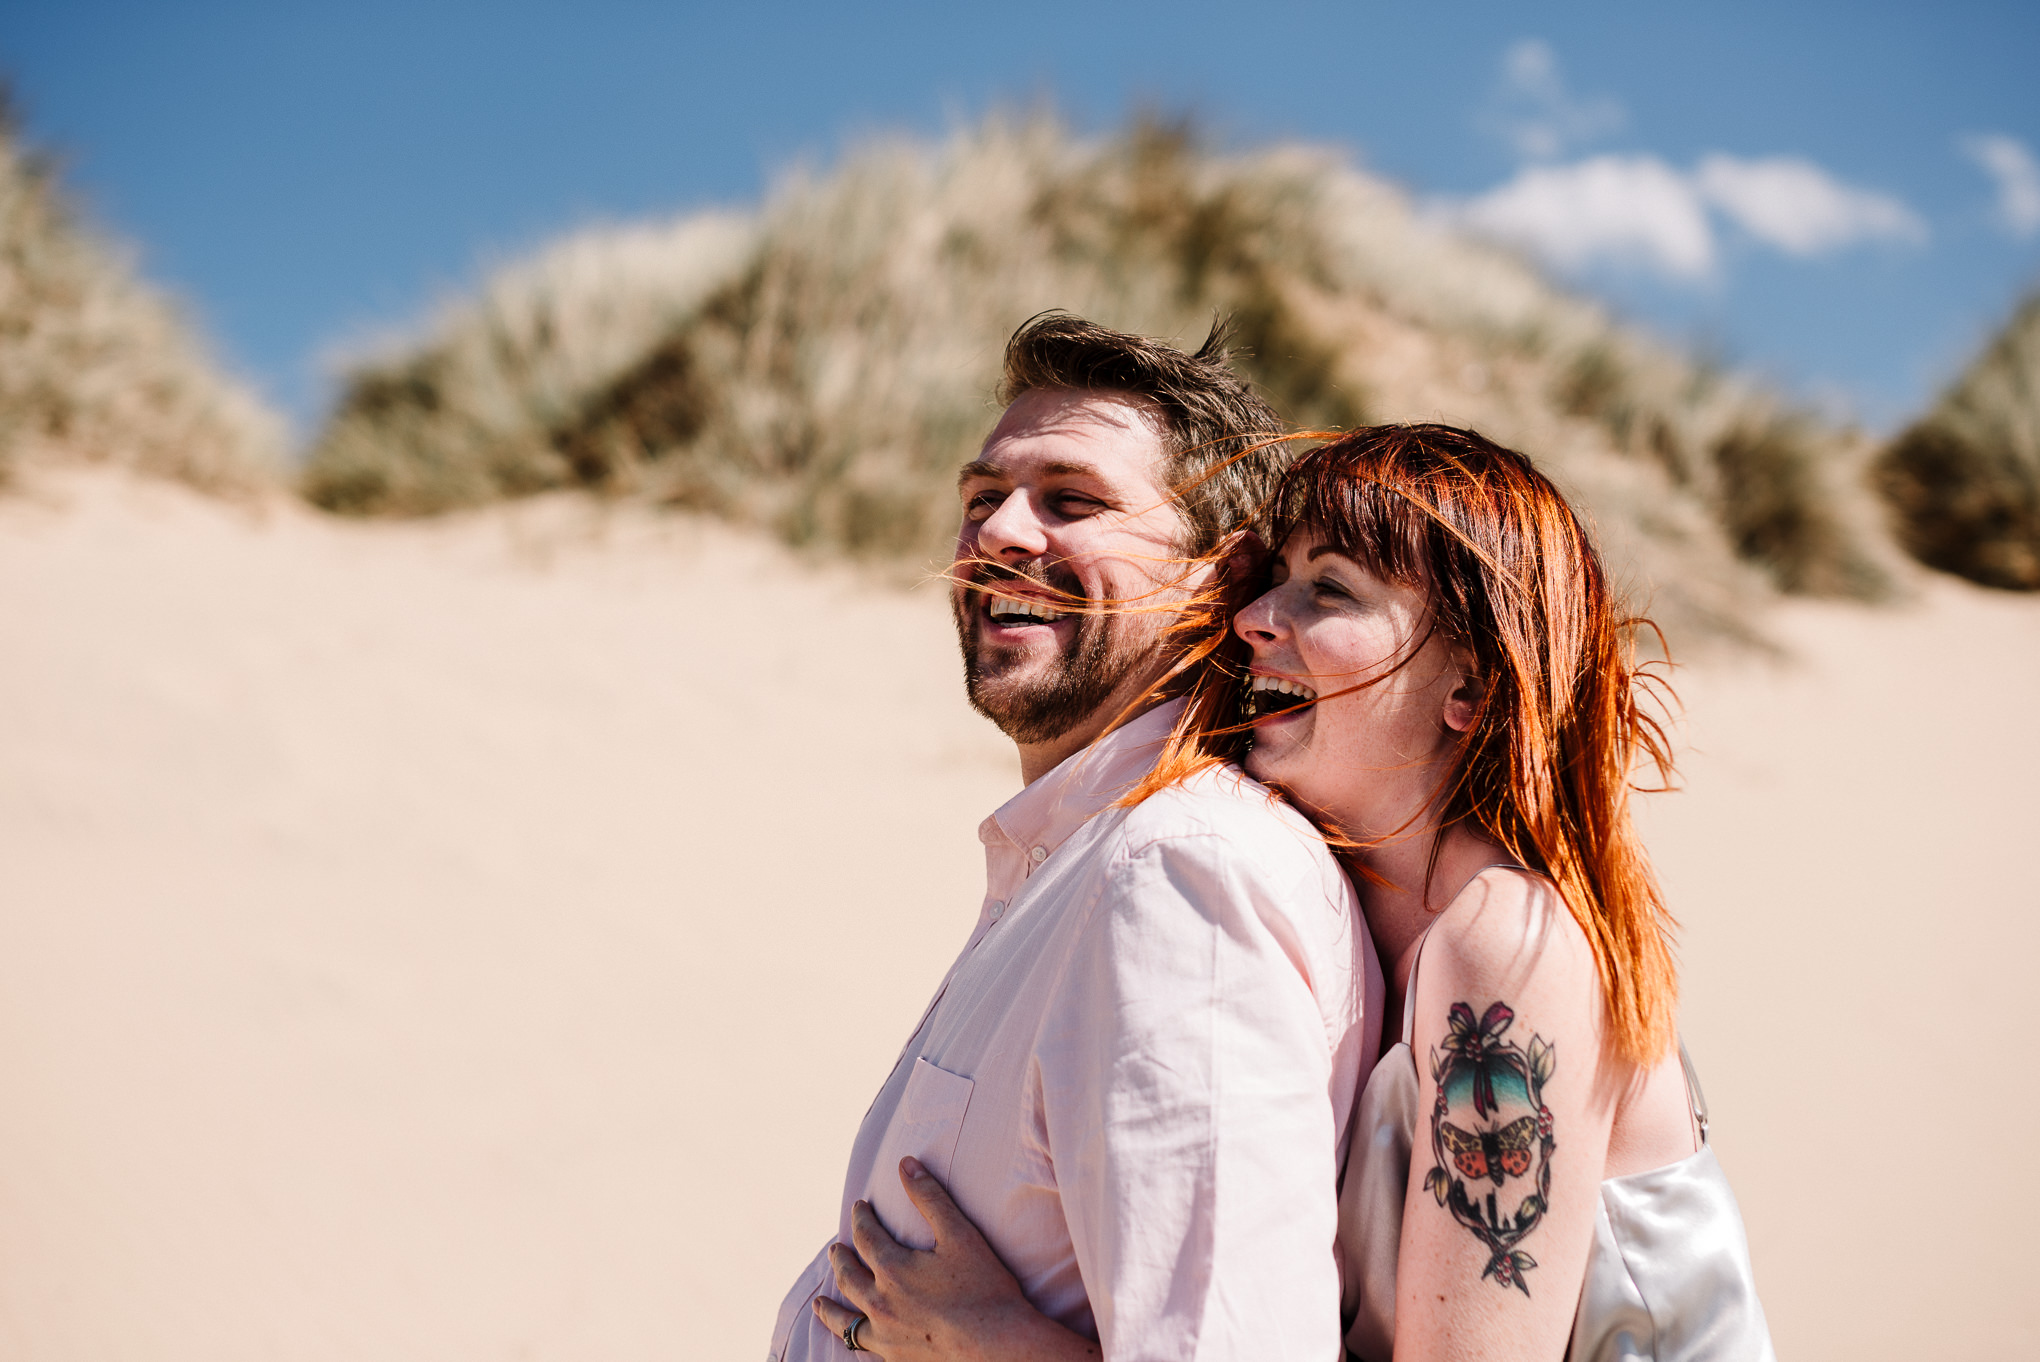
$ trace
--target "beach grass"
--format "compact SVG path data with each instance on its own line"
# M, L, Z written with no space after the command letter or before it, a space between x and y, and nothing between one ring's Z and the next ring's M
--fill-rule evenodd
M1874 472L1901 541L1921 562L1986 585L2011 590L2040 591L2040 292L2034 293L1923 417L1908 428L1880 455Z
M123 465L218 493L245 494L282 485L284 424L248 387L229 376L170 298L140 279L131 254L87 225L65 194L54 162L25 145L4 93L0 90L0 482L18 474L24 463L50 457Z
M1028 316L1059 306L1113 326L1198 344L1216 315L1233 320L1240 363L1297 426L1328 429L1405 418L1468 425L1530 454L1581 501L1637 597L1678 626L1733 633L1756 601L1780 593L1876 600L1891 588L1890 557L1864 483L1867 443L1752 381L1684 355L1555 286L1525 261L1436 224L1404 193L1332 151L1301 146L1215 151L1186 124L1147 117L1110 138L1079 138L1049 114L995 114L940 139L872 139L832 167L787 173L755 211L586 230L504 269L407 336L355 361L304 470L303 491L317 505L348 514L419 516L567 486L707 511L821 552L910 562L939 553L954 521L953 474L990 428L1002 342Z

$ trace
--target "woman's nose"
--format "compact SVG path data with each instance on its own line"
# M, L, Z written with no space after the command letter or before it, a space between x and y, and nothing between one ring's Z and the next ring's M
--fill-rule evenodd
M1270 590L1241 609L1234 618L1233 626L1236 633L1245 641L1258 648L1277 642L1288 631L1280 615L1279 587Z
M996 558L1032 558L1043 555L1048 547L1044 528L1034 511L1031 498L1016 491L1004 499L978 527L978 549L982 556Z

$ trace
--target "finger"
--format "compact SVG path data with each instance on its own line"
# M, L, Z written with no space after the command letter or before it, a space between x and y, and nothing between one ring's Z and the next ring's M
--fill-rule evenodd
M814 1312L823 1325L833 1334L840 1337L851 1322L863 1316L861 1312L847 1307L828 1297L817 1295L812 1302ZM864 1344L869 1327L868 1323L859 1333L859 1341Z
M865 1263L876 1269L889 1267L899 1262L903 1255L911 1251L888 1232L868 1202L859 1201L853 1204L851 1219L852 1240Z
M906 1194L930 1225L939 1246L967 1246L971 1241L984 1242L975 1225L964 1216L940 1181L915 1158L907 1156L900 1161L899 1174Z
M828 1251L837 1290L849 1303L868 1314L876 1294L875 1278L870 1270L854 1251L839 1243L831 1245Z

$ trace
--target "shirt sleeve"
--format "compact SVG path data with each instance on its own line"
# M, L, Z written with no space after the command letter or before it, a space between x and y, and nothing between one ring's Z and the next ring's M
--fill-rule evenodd
M1213 834L1162 838L1118 856L1078 939L1038 1053L1043 1126L1056 1182L1105 1358L1115 1362L1209 1359L1336 1359L1340 1354L1339 1282L1335 1257L1337 1126L1332 1097L1335 1048L1318 993L1353 988L1351 927L1327 898L1321 876L1296 856L1260 857Z

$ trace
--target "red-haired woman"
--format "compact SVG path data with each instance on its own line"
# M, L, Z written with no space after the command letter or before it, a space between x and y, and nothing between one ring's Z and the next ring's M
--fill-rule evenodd
M1641 706L1643 681L1600 559L1570 506L1528 460L1473 433L1440 426L1380 426L1343 435L1304 455L1283 478L1272 508L1272 574L1266 589L1193 650L1190 706L1142 794L1203 767L1232 761L1308 813L1345 849L1390 986L1388 1043L1363 1092L1342 1180L1340 1245L1351 1352L1367 1362L1439 1358L1754 1359L1772 1355L1735 1202L1705 1141L1705 1118L1675 1035L1676 978L1666 909L1626 807L1635 766L1667 763L1662 735ZM889 1362L960 1356L1015 1362L1099 1356L1099 1345L1042 1316L941 1189L908 1160L902 1176L937 1233L931 1253L900 1247L860 1208L856 1250L836 1250L839 1295L816 1305L832 1329L868 1316L853 1337ZM1148 1356L1141 1340L1111 1340L1113 1356Z

